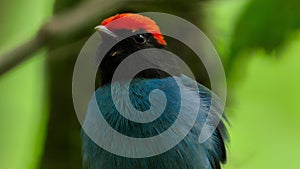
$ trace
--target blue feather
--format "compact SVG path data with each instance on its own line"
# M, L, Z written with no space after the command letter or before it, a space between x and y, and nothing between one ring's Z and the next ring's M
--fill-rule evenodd
M103 86L97 89L95 93L95 97L98 107L106 121L118 132L130 137L143 138L155 136L167 130L173 124L177 117L179 109L185 108L184 116L189 119L189 112L186 110L193 109L196 102L200 101L200 109L195 123L192 129L186 137L176 146L164 153L152 157L142 158L131 158L118 156L107 151L95 144L83 129L82 133L83 147L82 146L84 168L89 169L220 169L220 163L226 162L225 142L227 135L224 123L221 120L212 136L205 143L199 143L198 140L202 127L208 114L210 107L217 118L221 111L217 100L211 100L212 92L200 84L198 84L198 91L192 87L193 80L183 75L179 78L187 89L186 92L188 97L184 97L180 95L179 87L175 80L171 77L160 79L135 79L130 83L123 83L115 82L111 84ZM130 112L126 105L131 102L136 109L142 111L150 110L151 105L149 98L149 93L155 89L159 89L163 91L167 99L166 108L160 117L149 123L139 123L131 121L123 117L117 110L112 100L111 90L121 98L127 89L129 88L130 100L119 100L117 104L123 109L121 110ZM101 128L97 128L97 121L95 117L95 110L90 106L83 126L95 127L95 132L98 137L106 137ZM180 99L185 99L189 100L188 105L180 106Z

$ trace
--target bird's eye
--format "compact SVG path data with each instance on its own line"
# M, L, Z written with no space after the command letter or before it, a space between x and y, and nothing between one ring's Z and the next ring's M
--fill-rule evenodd
M147 41L147 39L145 35L141 34L134 36L134 39L136 43L141 44L145 44Z

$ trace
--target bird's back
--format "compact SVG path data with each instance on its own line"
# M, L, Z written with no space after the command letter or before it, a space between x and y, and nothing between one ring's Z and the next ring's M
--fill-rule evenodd
M224 142L227 138L226 133L226 128L221 120L212 136L205 143L199 143L198 139L208 113L210 108L215 116L214 118L218 118L218 112L213 111L221 111L217 101L210 100L212 93L202 85L198 84L198 90L191 87L192 80L185 76L176 77L183 82L185 95L180 95L180 87L172 77L160 79L134 79L131 83L125 84L115 82L97 89L93 98L97 102L98 107L106 121L112 128L120 133L130 137L141 138L145 138L158 135L166 131L175 122L178 117L178 110L183 109L183 116L187 125L192 120L189 110L195 109L195 103L200 102L200 108L195 123L187 136L174 147L163 153L155 156L144 158L131 158L119 156L105 150L99 146L88 136L84 130L82 132L83 148L82 146L84 168L89 169L219 169L221 163L226 161L226 155ZM130 100L121 100L115 104L120 104L119 106L123 107L122 111L131 111L126 105L131 102L136 109L142 111L146 111L154 104L149 101L149 93L155 89L163 91L167 100L166 108L160 117L153 121L148 123L139 123L131 121L122 116L117 110L112 99L111 91L115 91L116 97L122 97L126 92L122 91L129 89L130 96ZM97 125L97 113L90 105L84 125L90 128ZM105 137L106 134L103 129L95 126L94 131L99 137ZM185 105L180 105L182 98L187 101ZM145 144L145 152L148 147ZM122 144L121 140L118 144Z

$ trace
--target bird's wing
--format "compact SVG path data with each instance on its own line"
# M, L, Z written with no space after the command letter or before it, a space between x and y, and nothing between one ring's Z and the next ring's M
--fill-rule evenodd
M226 154L225 143L228 139L228 136L226 127L224 123L224 119L227 123L227 120L221 109L221 101L219 97L215 95L212 91L207 88L199 83L197 83L198 91L199 89L200 103L201 109L205 109L206 110L202 112L204 113L208 113L204 116L208 117L209 113L212 113L210 117L213 118L212 121L217 120L217 118L221 118L215 130L212 135L207 141L203 143L205 150L206 154L211 165L212 169L220 169L220 163L225 163L226 161ZM196 82L192 79L184 75L181 75L180 78L185 86L193 88L195 86L192 84ZM200 132L203 126L203 121L201 120L202 125L199 125L201 128L197 130L200 130Z

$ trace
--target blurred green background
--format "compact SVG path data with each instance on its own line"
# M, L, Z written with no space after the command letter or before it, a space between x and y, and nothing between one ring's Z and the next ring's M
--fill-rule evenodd
M71 89L72 70L77 56L86 39L94 32L93 27L99 23L104 18L118 12L130 12L157 11L175 14L189 20L201 28L209 37L217 49L223 62L227 76L228 90L228 96L226 113L231 124L229 131L231 140L228 146L228 161L224 169L296 169L300 167L298 160L300 149L300 104L298 103L300 94L300 28L300 15L298 11L300 0L192 0L188 1L170 0L149 0L141 1L133 0L109 2L98 0L75 1L67 0L47 0L33 1L12 0L0 2L0 56L35 37L41 28L49 28L50 32L40 49L33 53L31 57L7 72L3 73L0 78L0 169L34 169L39 168L48 169L81 168L80 139L80 126L72 106ZM206 79L199 76L198 80L205 83ZM50 28L44 25L55 20L54 24L50 24ZM50 34L54 32L61 34Z

